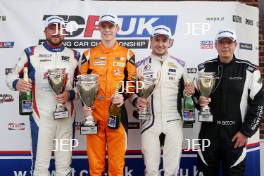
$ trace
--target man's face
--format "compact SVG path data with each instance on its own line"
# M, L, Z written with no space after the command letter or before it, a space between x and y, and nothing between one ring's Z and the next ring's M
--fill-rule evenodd
M109 22L103 22L99 25L99 29L101 33L101 39L107 41L109 41L114 40L119 29L118 25L115 25Z
M224 59L228 59L232 57L233 57L233 55L235 51L235 49L237 45L237 43L228 38L224 38L219 40L215 43L215 46L220 57Z
M171 43L171 38L170 40L167 36L163 35L158 35L151 37L151 47L153 52L157 55L163 55L167 52L169 47L170 47Z
M64 31L62 30L61 29L61 25L57 24L52 24L47 27L46 28L44 32L47 40L49 43L56 46L56 45L60 45L64 39L64 34L63 36Z

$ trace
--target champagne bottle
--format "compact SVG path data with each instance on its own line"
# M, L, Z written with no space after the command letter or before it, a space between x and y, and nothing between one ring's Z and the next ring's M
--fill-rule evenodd
M112 103L109 109L108 125L109 128L113 129L117 129L119 127L121 115L120 112L120 107L116 107L118 106ZM117 82L116 87L114 97L117 97L118 95L119 87Z
M32 91L28 91L26 92L19 92L19 114L22 115L28 115L32 114L33 110L32 105ZM24 76L23 80L28 82L28 68L26 67L24 67Z
M192 97L192 96L185 92L184 92L182 113L183 120L185 124L191 124L195 122L195 108L194 103ZM189 77L187 75L184 80L184 81L186 84L190 84L191 82Z
M187 113L188 110L188 114L186 114L187 117L192 118L194 114L194 113L189 114L191 113L189 112L193 112L194 108L194 104L192 98L192 96L188 95L184 95L184 111L185 109Z

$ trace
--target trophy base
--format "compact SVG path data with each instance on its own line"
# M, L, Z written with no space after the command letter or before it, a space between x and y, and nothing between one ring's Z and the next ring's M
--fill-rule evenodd
M83 135L88 135L97 134L98 132L98 127L96 123L95 125L91 126L82 126L81 124L80 130L80 134Z
M193 123L195 122L195 114L194 110L183 110L182 118L184 122Z
M107 124L108 128L113 129L118 129L119 127L120 122L120 118L115 116L109 116L108 119L108 126Z
M199 113L198 118L199 122L213 122L213 115L208 113Z
M55 120L60 119L62 119L69 118L69 114L68 111L55 111L53 114Z

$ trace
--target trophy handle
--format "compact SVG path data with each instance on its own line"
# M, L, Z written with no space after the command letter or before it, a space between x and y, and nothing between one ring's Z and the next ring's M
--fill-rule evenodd
M194 84L195 88L199 91L199 87L198 84L199 86L198 81L198 77L196 77L198 76L194 77Z
M64 74L64 80L63 87L61 93L63 93L65 91L68 79L68 75L65 71Z

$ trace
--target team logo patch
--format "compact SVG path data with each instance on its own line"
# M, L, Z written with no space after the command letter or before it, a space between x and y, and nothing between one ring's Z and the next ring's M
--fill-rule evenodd
M119 61L124 61L126 59L123 57L115 57L114 60Z
M178 68L177 67L177 65L172 62L168 62L168 67Z
M124 67L125 67L125 63L121 62L113 62L113 66Z
M229 77L229 80L242 80L242 77Z
M104 61L96 61L98 62L94 62L94 66L102 66L106 65L106 62Z
M176 75L176 69L170 68L169 67L168 73L169 77L171 74L172 76Z
M68 56L61 56L62 61L69 62L70 57Z
M143 75L153 75L153 72L144 72Z
M149 65L145 65L144 68L144 70L150 70L151 69L151 65L147 64Z
M40 62L47 62L51 61L51 59L40 59Z
M106 57L96 57L95 60L106 60Z
M173 69L171 68L170 67L169 72L173 72L176 73L176 69Z
M50 57L53 55L51 54L39 54L39 57L45 58Z
M169 76L169 80L176 80L176 77L174 76Z

